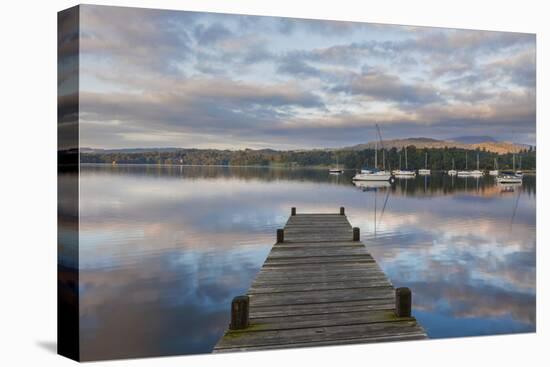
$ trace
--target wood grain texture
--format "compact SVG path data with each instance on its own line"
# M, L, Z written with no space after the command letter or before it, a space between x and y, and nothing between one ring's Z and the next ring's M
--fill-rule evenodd
M413 317L397 317L395 313L395 291L390 281L361 242L353 242L353 230L345 215L335 214L297 214L289 217L284 229L284 241L274 245L263 266L247 293L250 300L250 326L243 330L227 330L214 349L215 353L223 352L376 342L427 339L426 333Z

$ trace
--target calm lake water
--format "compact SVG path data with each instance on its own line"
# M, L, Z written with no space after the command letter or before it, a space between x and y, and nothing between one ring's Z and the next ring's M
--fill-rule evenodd
M522 187L503 187L495 185L493 178L452 178L441 175L399 181L391 187L356 187L351 183L352 171L340 176L331 176L325 170L228 167L83 166L81 170L80 285L81 352L84 359L121 358L210 352L229 322L229 306L233 297L245 293L261 267L275 240L276 229L283 227L293 205L300 212L336 212L343 205L351 224L361 228L362 240L395 286L409 286L413 293L413 312L432 338L527 332L535 331L535 271L536 259L535 236L535 177L525 176Z

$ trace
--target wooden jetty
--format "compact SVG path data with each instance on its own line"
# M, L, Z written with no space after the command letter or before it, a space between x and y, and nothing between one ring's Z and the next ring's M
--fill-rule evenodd
M258 275L252 284L247 295L235 297L231 306L231 325L214 349L215 353L236 351L257 350L390 341L426 339L428 335L411 314L412 297L409 288L394 289L390 281L360 241L358 228L352 228L342 207L339 214L296 214L296 209L292 207L290 216L284 228L277 230L277 240Z

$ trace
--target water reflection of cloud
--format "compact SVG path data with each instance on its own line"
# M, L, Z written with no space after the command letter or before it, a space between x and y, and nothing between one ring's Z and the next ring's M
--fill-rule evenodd
M192 252L179 252L175 251L153 256L139 256L134 265L111 268L101 270L93 269L80 271L81 296L80 312L82 321L81 327L85 338L82 351L85 359L150 356L155 355L209 352L211 347L217 340L227 324L229 305L232 297L245 291L258 269L256 260L250 261L247 254L231 254L227 260L221 253L215 255ZM178 347L170 348L169 343L175 343Z

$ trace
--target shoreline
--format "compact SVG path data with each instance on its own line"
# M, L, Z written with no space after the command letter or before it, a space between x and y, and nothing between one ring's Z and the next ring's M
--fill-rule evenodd
M104 163L78 163L82 166L106 166L115 167L122 166L120 167L135 166L162 167L176 168L177 167L207 167L230 168L256 168L279 169L302 169L323 170L327 170L331 168L331 166L288 166L280 165L282 166L270 165L217 165L183 164L166 164L144 163L118 163L114 164ZM360 168L342 168L343 171L354 172L360 170ZM522 169L521 171L525 174L536 174L536 170L526 170ZM444 174L449 170L433 170L432 168L431 172ZM513 169L503 169L502 171L507 171ZM484 171L489 171L489 169Z

